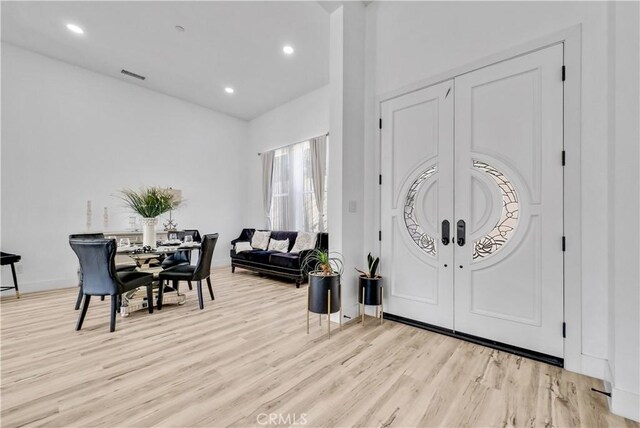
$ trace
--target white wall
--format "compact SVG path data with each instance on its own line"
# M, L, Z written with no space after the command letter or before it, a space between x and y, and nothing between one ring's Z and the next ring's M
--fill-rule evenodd
M567 28L582 23L582 167L583 203L582 294L582 353L595 361L592 373L602 377L607 351L607 207L607 147L603 142L607 140L607 37L606 4L602 2L374 2L367 7L368 68L374 68L367 80L369 86L365 92L380 96L474 61ZM370 156L366 172L367 194L373 195L378 171L377 160ZM371 197L366 222L368 231L377 231L375 212L375 198ZM372 146L379 143L374 135L369 137L366 144ZM375 117L368 117L367 129L375 127ZM568 70L568 80L573 70Z
M342 285L342 311L345 316L352 318L356 317L359 306L357 302L357 274L352 268L362 265L365 261L363 244L364 232L364 212L366 208L364 198L364 118L365 33L365 10L362 2L344 2L342 6L335 10L330 16L330 51L331 125L332 145L329 151L328 180L328 222L330 251L341 253L345 268L341 281ZM332 319L339 322L337 313Z
M637 2L619 3L612 2L608 6L609 15L610 69L609 118L610 122L609 157L609 217L610 238L609 255L609 372L607 377L611 387L611 408L615 413L640 421L640 347L639 288L640 268L638 262L640 258L640 178L638 170L640 152L639 148L640 134L638 122L639 112L639 65L640 37L638 25L639 6Z
M228 263L227 243L236 236L243 224L237 214L244 209L241 195L246 184L238 170L245 152L247 137L247 123L192 104L3 43L2 48L2 250L22 254L20 285L25 292L43 289L76 285L77 260L67 243L67 234L86 231L86 201L93 202L93 230L103 230L102 207L108 207L110 218L109 230L122 230L127 227L128 214L114 195L119 189L152 185L169 186L182 190L187 203L174 214L180 227L196 227L203 233L220 232L220 240L214 256L214 264ZM11 278L3 276L3 283Z
M249 142L248 149L243 151L242 174L246 176L248 185L244 196L247 208L243 219L245 227L265 227L265 220L262 195L262 164L258 153L298 142L324 134L329 131L329 86L327 85L293 100L250 121L248 126Z

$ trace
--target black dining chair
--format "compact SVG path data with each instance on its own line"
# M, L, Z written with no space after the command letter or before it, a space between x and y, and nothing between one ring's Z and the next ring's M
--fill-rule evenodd
M116 242L112 239L70 239L69 244L78 257L82 272L82 289L84 300L76 330L80 330L84 321L90 301L91 296L111 296L111 309L110 332L115 331L116 317L118 306L123 294L139 287L146 287L149 313L153 313L153 295L152 290L153 274L134 271L117 272L115 266Z
M80 234L73 234L69 235L69 239L103 239L105 238L103 233L82 233ZM79 289L75 307L75 310L79 310L80 306L82 302L83 295L82 286L82 270L80 267L78 271L79 283L78 285ZM120 265L116 265L116 271L120 272L127 271L132 271L136 269L135 264L124 264ZM100 300L104 300L103 296Z
M168 238L173 236L177 239L181 241L185 241L185 236L190 236L194 242L201 242L202 238L198 230L196 229L185 229L178 231L170 231L166 232Z
M179 265L187 265L191 263L191 251L180 251L169 255L161 262L162 269L169 269ZM194 242L201 242L201 235L197 229L186 229L182 231L168 232L168 234L175 233L180 240L184 242L185 236L191 236ZM192 289L192 285L191 281L188 281L188 286L191 291Z
M160 290L158 294L158 301L157 305L158 309L162 309L162 301L164 281L172 281L174 289L178 290L179 281L196 281L199 305L200 310L204 308L202 292L202 280L206 280L211 298L211 300L215 300L210 278L210 274L212 258L218 238L218 234L212 234L204 235L201 242L200 255L197 265L180 265L170 268L159 273L159 278L161 282Z

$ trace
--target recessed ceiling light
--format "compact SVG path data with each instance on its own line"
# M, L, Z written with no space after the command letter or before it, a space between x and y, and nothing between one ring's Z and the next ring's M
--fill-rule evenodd
M294 50L292 46L288 45L287 45L283 47L283 52L288 55L289 55L293 54Z
M230 87L225 87L225 92L228 94L232 94L234 93L234 89Z
M185 30L185 28L183 26L177 25L176 24L175 29L180 32L184 32Z
M66 26L68 30L69 30L77 34L83 34L84 32L84 30L80 27L74 24L67 24Z

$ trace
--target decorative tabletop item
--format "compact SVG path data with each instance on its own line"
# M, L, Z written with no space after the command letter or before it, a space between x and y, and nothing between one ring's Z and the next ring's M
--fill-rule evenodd
M137 224L137 217L136 215L133 215L129 216L129 230L132 231L138 231Z
M163 224L165 231L177 231L177 223L173 220L172 215L172 209L169 212L169 218L167 222ZM174 200L179 203L183 202L182 201L182 191L180 190L169 187L168 190L170 192L174 195Z
M143 245L156 248L156 226L158 222L157 217L177 207L181 202L175 198L175 194L168 189L157 187L149 187L136 191L129 189L125 189L121 191L119 196L125 203L128 208L142 217L143 229Z

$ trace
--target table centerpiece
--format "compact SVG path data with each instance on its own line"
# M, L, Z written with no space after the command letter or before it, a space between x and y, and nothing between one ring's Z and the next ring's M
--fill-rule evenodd
M168 189L157 187L153 187L143 188L138 191L127 189L121 190L119 196L124 202L126 206L134 212L142 217L143 229L143 245L146 246L156 247L156 227L159 216L176 208L180 205L181 201L176 198L175 193Z

